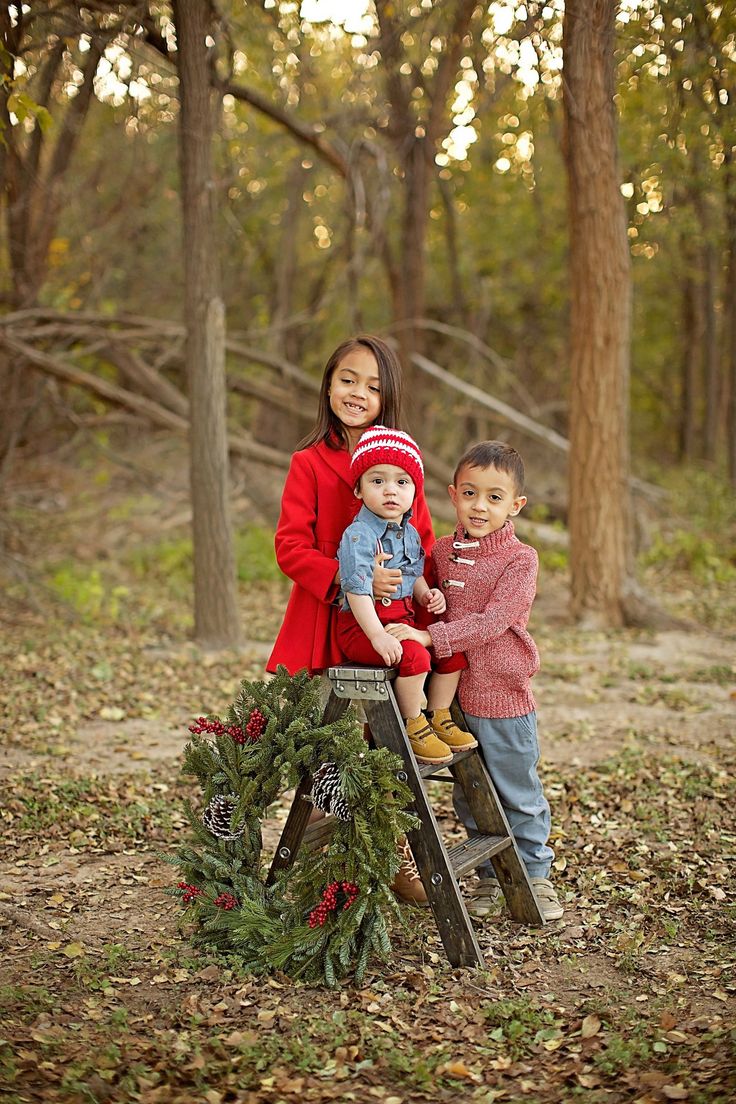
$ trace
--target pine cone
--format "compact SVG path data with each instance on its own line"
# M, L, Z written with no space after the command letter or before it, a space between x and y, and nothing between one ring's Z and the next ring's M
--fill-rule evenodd
M217 795L213 797L202 816L202 821L205 827L218 839L231 841L240 838L245 828L245 823L235 830L231 830L231 819L238 800L234 794L229 795Z
M327 814L331 813L339 819L345 821L350 820L352 815L341 788L339 771L336 764L332 762L324 762L315 772L311 797L313 805Z

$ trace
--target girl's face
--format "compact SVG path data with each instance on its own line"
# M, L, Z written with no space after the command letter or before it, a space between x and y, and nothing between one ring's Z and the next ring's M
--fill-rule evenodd
M331 410L346 429L360 431L374 424L380 416L382 404L381 400L379 370L375 355L366 347L358 347L346 353L332 374L328 393Z

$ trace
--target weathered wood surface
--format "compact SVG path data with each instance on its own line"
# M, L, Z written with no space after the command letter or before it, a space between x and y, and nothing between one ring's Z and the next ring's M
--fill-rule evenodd
M352 666L330 668L329 674L332 690L323 718L327 724L341 717L351 701L362 701L373 743L392 751L404 762L399 776L411 789L420 827L409 833L409 840L449 962L454 966L484 966L484 959L457 880L489 858L514 918L536 926L544 923L525 868L489 774L476 750L458 753L446 768L417 764L405 734L405 729L391 685L395 670ZM327 843L334 829L333 817L308 825L312 804L307 799L313 780L307 775L298 787L268 877L269 884L280 870L291 866L301 846L314 849ZM480 833L448 849L445 845L423 782L430 778L458 783L463 789Z

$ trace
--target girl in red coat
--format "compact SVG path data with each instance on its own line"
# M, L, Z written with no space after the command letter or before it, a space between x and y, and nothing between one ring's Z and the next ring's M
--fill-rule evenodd
M373 336L358 336L342 343L328 360L322 381L317 426L294 454L285 483L275 541L276 557L281 570L294 581L284 620L267 665L269 673L282 663L292 675L305 667L312 675L344 661L336 639L337 597L339 589L339 573L336 552L344 530L354 519L362 503L355 497L350 472L351 455L363 431L377 422L392 428L400 428L401 372L396 356L384 342ZM415 501L413 521L427 557L434 542L431 520L423 493ZM397 573L378 565L378 556L373 585L376 597L391 597L398 585Z

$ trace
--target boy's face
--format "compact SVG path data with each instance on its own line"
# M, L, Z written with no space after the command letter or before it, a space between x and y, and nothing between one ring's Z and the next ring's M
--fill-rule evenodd
M399 467L387 464L372 466L364 472L355 491L355 496L362 500L366 507L379 517L392 521L399 521L412 505L415 493L415 485L408 473Z
M481 538L501 529L508 518L516 516L527 501L525 496L518 494L513 478L509 473L499 470L494 466L486 468L471 467L466 465L458 472L456 484L449 486L448 490L456 510L458 520L470 537Z

